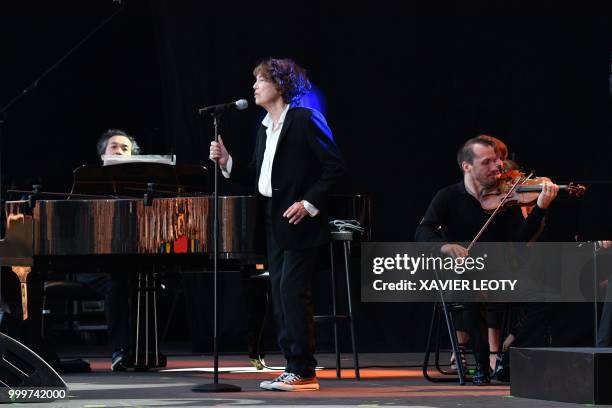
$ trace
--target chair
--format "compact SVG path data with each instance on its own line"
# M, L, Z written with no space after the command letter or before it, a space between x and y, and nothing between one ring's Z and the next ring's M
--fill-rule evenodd
M432 317L428 334L423 366L423 377L432 382L453 382L458 380L460 385L464 385L466 380L466 367L463 366L456 331L453 313L464 311L460 304L447 303L442 301L434 303ZM454 353L457 366L457 372L446 370L440 365L440 333L443 316L451 345L452 352ZM434 356L434 361L435 367L439 373L448 376L457 376L456 378L432 377L429 374L429 362L432 351L432 341L435 341Z
M432 382L450 382L459 381L459 385L464 385L467 378L467 368L463 366L456 331L454 314L463 311L463 306L459 304L440 301L434 304L432 317L428 334L423 366L423 377ZM440 345L440 334L442 323L442 318L444 318L445 323L451 345L451 351L454 353L457 366L457 371L451 371L443 368L440 362L440 353L446 350L441 350ZM510 331L514 317L515 306L511 303L492 303L485 306L490 310L499 310L503 312L501 331L501 342L507 336ZM429 373L429 362L432 351L432 343L433 341L434 365L437 372L445 376L453 376L453 378L447 377L432 377ZM499 350L501 350L501 344L499 344Z

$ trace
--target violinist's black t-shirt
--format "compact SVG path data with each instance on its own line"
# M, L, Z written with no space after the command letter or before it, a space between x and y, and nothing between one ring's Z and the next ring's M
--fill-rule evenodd
M463 180L440 190L434 197L429 206L423 219L416 230L415 240L419 242L450 242L454 243L471 242L491 215L483 210L479 201L467 192ZM526 220L519 207L513 206L497 214L478 241L483 242L530 241L539 230L546 211L536 206Z

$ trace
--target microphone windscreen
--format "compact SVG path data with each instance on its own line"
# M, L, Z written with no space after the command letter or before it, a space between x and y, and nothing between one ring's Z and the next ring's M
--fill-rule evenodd
M247 108L248 107L248 103L247 100L243 99L242 99L235 101L236 108L239 110L243 110Z

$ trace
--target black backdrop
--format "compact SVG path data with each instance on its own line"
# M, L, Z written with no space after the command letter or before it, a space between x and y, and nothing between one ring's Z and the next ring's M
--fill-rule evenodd
M555 14L547 10L520 10L511 6L482 9L459 7L436 13L383 1L362 5L334 2L259 3L130 0L122 12L8 110L1 140L3 187L24 186L39 178L47 190L67 190L73 167L96 160L95 140L106 127L122 127L135 135L147 153L176 153L181 163L207 162L206 153L212 131L210 121L195 114L198 107L247 97L252 103L252 68L258 60L266 56L291 57L308 69L312 80L327 98L326 115L349 167L349 176L340 189L371 194L374 200L374 238L379 241L409 241L434 191L460 177L453 157L462 141L484 131L505 140L519 163L557 181L601 181L610 180L611 116L612 108L608 87L612 26L610 17L602 14ZM0 106L4 105L120 5L110 0L36 2L8 0L0 6L1 61L0 66ZM413 304L369 304L360 306L362 341L365 349L417 349L422 347L429 306ZM249 158L261 111L253 106L245 112L233 112L225 116L221 134L237 161ZM223 182L224 192L241 192L244 188ZM574 218L581 208L569 203Z

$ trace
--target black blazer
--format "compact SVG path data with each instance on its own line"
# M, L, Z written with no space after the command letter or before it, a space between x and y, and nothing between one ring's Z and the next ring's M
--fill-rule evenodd
M329 236L327 198L334 184L345 171L344 164L331 132L323 115L318 111L300 107L288 109L280 134L272 166L272 232L279 247L283 249L295 249L313 247L328 242ZM235 161L232 166L231 178L254 183L256 193L266 144L266 127L261 125L258 131L253 160L247 167ZM315 217L306 216L298 225L289 223L282 215L295 201L307 200L321 212Z

